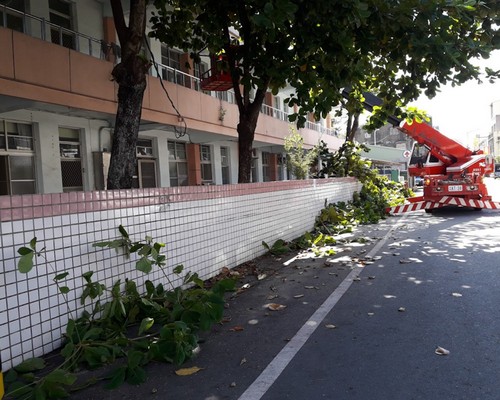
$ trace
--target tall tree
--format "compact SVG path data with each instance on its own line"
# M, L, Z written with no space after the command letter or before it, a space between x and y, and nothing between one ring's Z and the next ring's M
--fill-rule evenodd
M112 72L113 79L118 83L118 104L112 143L111 160L108 175L107 189L131 188L133 175L135 175L137 162L136 147L142 111L142 103L146 85L146 75L149 68L149 63L141 54L147 20L146 11L149 0L130 0L129 7L129 21L127 26L121 0L110 0L115 26L121 46L121 62L116 65Z
M334 106L343 103L353 116L360 112L364 91L374 91L385 103L374 110L372 121L373 125L380 125L394 112L404 114L401 105L417 98L422 90L432 97L441 85L451 82L457 84L479 77L479 70L469 61L473 57L486 57L494 49L499 48L500 5L496 0L453 0L353 0L338 2L326 0L154 0L158 13L152 18L154 36L167 43L191 51L194 58L199 57L200 51L206 49L213 54L224 52L227 59L226 67L231 73L239 115L237 128L239 141L239 182L248 182L250 178L252 144L260 109L268 89L277 94L279 89L289 85L296 89L289 99L289 105L299 105L299 112L291 118L302 126L307 112L314 112L317 117L325 117ZM352 88L349 99L342 99L341 90L347 86ZM235 32L236 40L232 40L229 32Z

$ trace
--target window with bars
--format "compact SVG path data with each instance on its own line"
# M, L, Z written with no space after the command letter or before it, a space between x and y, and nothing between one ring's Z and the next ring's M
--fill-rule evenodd
M82 162L81 156L80 133L78 129L59 127L59 145L61 165L61 171L63 192L79 191L83 191Z
M181 71L181 58L182 52L171 48L164 44L162 44L161 49L161 64L171 68L172 69L162 69L162 79L169 81L169 82L178 83L177 81L182 81L182 74L177 74L179 76L176 76L176 70L177 71ZM175 71L172 71L173 68Z
M186 144L182 142L168 141L169 160L169 164L170 186L174 187L177 186L188 186L188 170L187 157Z
M25 4L25 0L0 0L0 26L4 27L20 32L24 32L23 14L26 10ZM2 6L8 7L9 9L3 7Z
M277 179L281 181L285 180L286 176L286 168L287 162L286 155L280 154L278 154L277 159Z
M213 170L212 161L211 150L210 146L206 145L200 145L200 156L201 172L202 184L213 184Z
M157 187L156 178L156 160L154 159L153 142L151 139L144 139L140 138L136 144L137 164L136 173L133 178L132 186L135 188L150 188Z
M271 181L270 166L270 153L266 152L262 152L262 160L263 178L263 182L267 182Z
M49 0L49 14L51 25L51 42L71 49L75 49L76 39L73 30L73 21L74 21L72 4L70 2L63 0Z
M35 160L33 148L33 134L32 125L10 121L0 120L0 195L31 194L36 193L35 169Z
M223 185L224 184L229 184L230 182L230 165L229 152L229 148L227 147L222 147L220 148L221 158L222 180Z

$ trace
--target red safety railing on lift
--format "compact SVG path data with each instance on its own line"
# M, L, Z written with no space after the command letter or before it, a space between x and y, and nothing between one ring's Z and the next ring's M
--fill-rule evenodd
M223 65L227 62L225 55L222 54L217 56L211 56L212 68L201 75L200 85L202 90L211 91L226 91L233 88L232 78L230 73Z

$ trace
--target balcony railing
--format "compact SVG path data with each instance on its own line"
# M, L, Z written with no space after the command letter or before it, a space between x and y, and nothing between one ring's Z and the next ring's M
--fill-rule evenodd
M8 28L28 35L37 38L54 43L97 58L104 59L108 56L110 52L114 52L116 57L119 55L119 48L115 45L106 43L102 41L81 33L59 26L39 17L13 9L4 5L0 5L0 26Z
M44 19L0 4L0 26L8 28L71 49L101 59L108 59L111 54L117 62L121 58L120 47L114 43L108 43L81 33L56 25ZM234 91L202 91L199 78L162 64L157 64L157 68L152 68L151 75L196 91L201 91L214 97L232 104L236 104ZM261 113L283 121L288 121L288 113L264 104L261 108ZM328 135L337 136L334 131L325 127L318 123L307 122L306 128Z

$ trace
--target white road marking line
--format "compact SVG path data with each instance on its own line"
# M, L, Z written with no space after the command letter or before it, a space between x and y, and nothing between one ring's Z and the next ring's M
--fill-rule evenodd
M353 283L353 279L358 275L363 268L358 266L352 270L340 284L314 313L280 352L268 365L264 370L237 400L260 400L278 378L287 366L325 318ZM380 249L387 241L392 231L396 230L403 221L409 215L406 215L401 218L374 247L367 255L367 257L374 257Z

